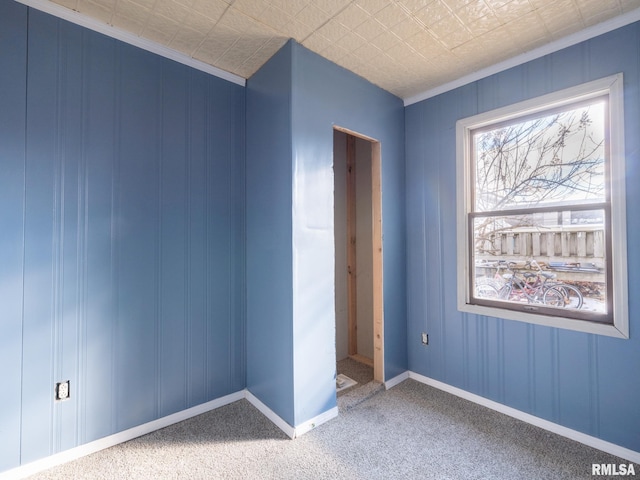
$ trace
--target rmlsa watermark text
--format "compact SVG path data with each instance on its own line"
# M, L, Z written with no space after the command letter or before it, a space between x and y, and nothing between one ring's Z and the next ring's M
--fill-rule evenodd
M628 464L592 464L591 475L610 476L627 476L636 474L634 464L630 463Z

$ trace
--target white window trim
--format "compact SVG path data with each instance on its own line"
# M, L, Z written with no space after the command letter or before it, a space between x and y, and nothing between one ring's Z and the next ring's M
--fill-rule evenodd
M456 125L457 240L457 296L458 310L470 313L620 338L629 338L626 227L625 185L624 118L623 75L619 73L611 76L459 120ZM609 261L613 270L613 324L602 324L583 320L544 315L493 307L470 304L468 283L470 276L467 214L471 209L469 162L471 157L469 136L474 129L560 106L596 97L605 94L609 95L610 133L611 214L612 257Z

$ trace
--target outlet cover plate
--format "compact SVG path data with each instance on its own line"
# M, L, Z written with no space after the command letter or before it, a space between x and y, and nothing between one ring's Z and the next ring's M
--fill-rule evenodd
M67 381L56 383L55 392L55 400L67 400L70 396L70 383L67 379Z

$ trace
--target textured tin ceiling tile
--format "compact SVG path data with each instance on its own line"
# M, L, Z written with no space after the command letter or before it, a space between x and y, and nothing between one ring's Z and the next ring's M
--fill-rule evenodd
M390 30L400 38L404 40L413 36L421 32L425 31L419 22L412 18L407 18L399 23L390 27Z
M327 22L330 18L328 14L314 5L310 3L304 8L296 14L295 19L309 26L313 29L317 29Z
M387 28L394 26L405 20L409 18L409 14L403 9L396 4L394 3L388 5L374 15L375 19Z
M357 27L367 19L369 15L363 10L358 6L354 4L350 4L344 9L334 17L338 21L347 28L351 30L355 29Z
M466 26L474 37L477 37L482 35L501 26L502 24L495 15L491 13L472 22L466 25Z
M157 0L155 5L153 9L154 13L170 19L175 22L181 23L187 16L190 12L190 9L179 3L173 0Z
M401 41L396 35L386 29L383 33L371 40L372 44L380 49L385 52L393 47Z
M78 0L77 6L77 10L81 13L102 22L110 24L113 13L113 8L107 8L102 5L100 5L89 0Z
M232 8L242 13L255 19L260 18L264 10L268 7L268 3L261 0L235 0L232 5Z
M208 34L214 27L218 23L214 20L199 13L191 11L182 23L182 28L189 30L194 30L204 35Z
M192 9L197 13L201 14L217 22L229 7L227 3L222 0L194 0Z
M132 18L118 14L112 15L111 23L113 26L127 31L138 35L142 34L145 27L143 20L139 20L135 18Z
M355 0L355 3L363 10L372 16L383 9L389 5L389 2L386 0Z
M294 17L300 12L308 5L311 3L316 3L309 0L270 0L270 3L274 6ZM263 1L263 3L268 3Z
M267 25L276 30L280 30L286 28L288 24L292 22L294 18L291 14L278 8L278 7L272 5L268 5L262 13L261 22Z
M205 35L195 30L185 28L181 28L174 36L169 45L170 47L175 49L190 56L192 56L202 43L205 37Z
M136 21L141 24L144 25L148 16L151 14L151 8L138 4L140 3L133 2L129 0L119 0L115 7L115 14L120 16L127 17L132 20Z
M288 23L281 29L279 31L282 35L291 38L293 38L299 42L303 42L306 38L314 32L314 29L308 25L296 19L295 19Z
M426 25L429 26L447 19L451 19L453 15L452 11L442 0L435 0L418 11L415 15L417 19L418 19Z
M330 43L328 39L318 32L314 32L305 39L302 44L307 48L317 53L321 52L326 46Z
M329 41L327 42L335 42L337 41L349 33L349 30L337 21L335 20L330 20L316 31Z
M356 28L354 30L355 32L366 40L369 41L383 33L385 30L383 26L378 22L374 19L370 17L364 22Z
M535 48L621 14L640 8L640 0L50 0L87 16L164 45L204 62L247 78L263 65L290 37L312 50L397 95L411 96Z
M467 24L475 21L481 18L493 13L491 8L482 0L477 1L473 1L462 7L454 11L454 13L463 23Z
M351 0L315 0L314 3L317 7L324 11L332 17L336 14L342 10L351 3Z
M340 44L349 51L353 52L363 46L366 42L366 40L355 32L350 32L340 39Z
M163 46L167 46L173 38L173 34L169 32L162 30L158 30L147 28L145 28L143 32L145 38Z

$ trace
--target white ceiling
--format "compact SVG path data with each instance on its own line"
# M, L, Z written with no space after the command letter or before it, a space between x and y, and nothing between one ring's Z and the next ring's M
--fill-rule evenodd
M538 48L617 18L639 17L640 0L51 0L85 17L176 51L183 55L246 79L262 66L290 37L300 44L405 100Z

